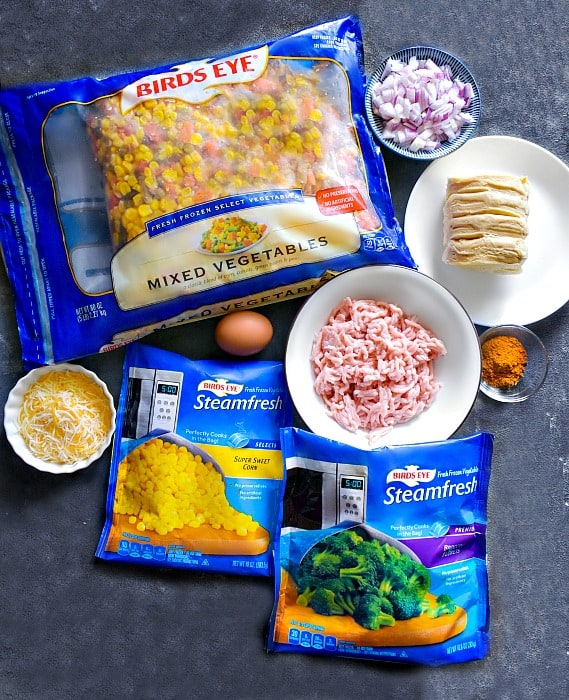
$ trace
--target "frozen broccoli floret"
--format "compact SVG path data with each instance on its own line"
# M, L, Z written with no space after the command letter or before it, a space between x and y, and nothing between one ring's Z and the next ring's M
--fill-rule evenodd
M414 560L409 557L405 557L409 563L407 566L407 587L416 591L422 594L428 592L430 585L430 572L423 564Z
M354 566L341 568L339 574L341 579L350 579L361 587L372 586L377 586L378 582L377 571L373 563L368 560L364 557L358 557L358 563Z
M326 550L315 553L312 557L312 575L318 578L325 579L337 577L341 566L341 557L338 555Z
M417 590L401 589L392 592L389 598L393 607L393 615L396 620L407 620L419 616L423 610L422 605L424 598Z
M379 589L382 594L389 595L392 590L400 590L406 587L407 579L404 572L397 564L390 560L387 560L384 566L383 575L379 584Z
M352 616L356 606L362 594L353 584L352 582L342 579L336 579L326 583L326 588L334 593L335 602L348 614Z
M298 596L296 600L297 604L305 607L309 605L312 597L317 589L323 582L308 573L302 573L297 578L296 584Z
M364 540L362 536L354 529L346 529L326 538L326 546L329 551L341 555L350 550L360 545Z
M346 614L346 610L336 602L334 592L326 588L319 588L313 594L310 601L310 607L316 612L323 615L342 615Z
M441 594L436 599L434 604L427 611L428 617L436 618L446 614L453 614L458 607L450 595L446 594Z
M391 613L385 611L389 603L383 596L367 593L361 597L353 615L355 622L367 629L372 630L376 630L384 626L391 626L395 625L395 619Z
M356 558L356 562L351 566L343 566L340 570L340 578L350 578L357 582L362 586L368 585L377 586L383 576L384 563L385 559L383 550L380 544L377 540L362 540L362 542L349 553Z

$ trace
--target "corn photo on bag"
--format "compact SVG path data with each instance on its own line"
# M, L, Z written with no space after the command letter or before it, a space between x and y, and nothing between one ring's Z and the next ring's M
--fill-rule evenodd
M165 327L224 314L246 304L249 308L309 294L328 276L347 269L375 263L415 266L395 216L382 156L369 131L364 110L365 81L361 27L356 17L348 16L224 56L204 58L98 79L87 77L61 83L15 87L0 92L0 241L13 290L24 360L28 364L48 364L112 349Z
M487 502L493 439L488 433L433 443L388 447L366 452L292 427L281 430L286 472L282 508L282 526L276 540L275 585L276 595L267 642L270 651L345 657L436 666L484 658L489 648L489 605L486 549Z
M269 361L245 361L241 363L205 360L193 361L174 353L135 343L127 348L113 451L107 503L107 517L96 554L103 559L167 567L264 576L272 574L272 544L276 527L283 471L279 429L290 423L292 410L285 384L282 363Z

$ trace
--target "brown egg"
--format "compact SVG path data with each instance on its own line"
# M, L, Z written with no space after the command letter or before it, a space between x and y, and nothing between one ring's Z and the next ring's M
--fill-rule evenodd
M238 356L246 356L256 354L266 347L273 337L273 328L269 318L257 312L244 310L233 312L223 317L216 325L214 337L219 347L230 354Z

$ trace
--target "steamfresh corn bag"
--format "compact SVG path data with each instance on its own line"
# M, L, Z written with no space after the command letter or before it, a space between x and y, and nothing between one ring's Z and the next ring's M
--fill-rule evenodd
M96 554L102 559L176 568L265 576L272 574L272 550L283 472L279 429L290 423L292 409L286 388L282 363L267 361L224 362L220 361L193 361L173 353L134 342L126 353L108 493L106 521Z
M115 348L161 328L224 314L246 304L249 308L309 294L330 274L373 263L415 266L394 213L382 156L374 143L365 118L362 37L358 19L348 16L225 56L203 58L99 79L87 77L63 83L22 86L0 91L0 241L14 293L24 361L29 364L49 364Z

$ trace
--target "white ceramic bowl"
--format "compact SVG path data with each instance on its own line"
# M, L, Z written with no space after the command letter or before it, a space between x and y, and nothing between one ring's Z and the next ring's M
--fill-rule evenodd
M115 430L116 413L113 398L104 382L94 373L78 365L62 363L34 369L20 379L9 394L4 411L4 423L7 439L18 456L29 465L41 471L56 474L67 474L86 468L101 456L110 443ZM22 437L18 429L17 421L24 394L37 380L42 375L49 372L69 370L82 373L91 378L95 383L101 387L109 402L111 421L110 428L105 439L94 454L85 459L67 464L59 464L45 461L40 459L31 452Z
M343 428L326 413L324 404L314 389L314 377L310 359L313 341L335 307L345 298L370 299L396 304L406 313L414 316L443 342L448 352L434 362L434 373L441 386L430 406L410 421L397 425L374 442L371 446L420 443L447 439L459 428L471 410L479 389L481 372L481 357L477 331L463 306L449 291L429 277L410 268L386 265L374 265L351 270L340 274L315 291L301 307L292 326L286 347L285 368L288 387L298 413L310 430L319 435L365 449L371 448L367 431L351 432Z

